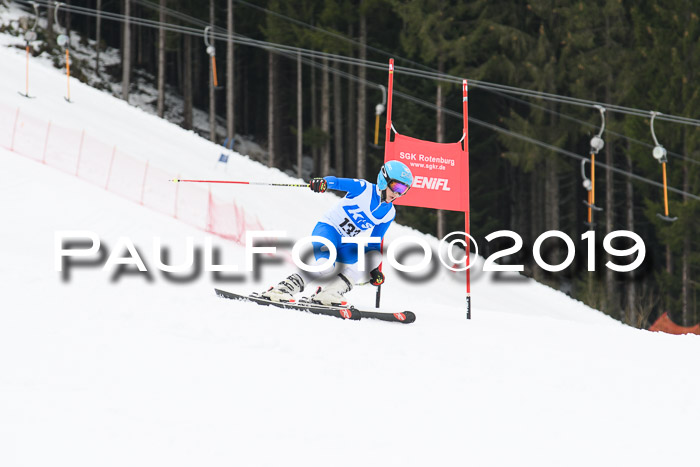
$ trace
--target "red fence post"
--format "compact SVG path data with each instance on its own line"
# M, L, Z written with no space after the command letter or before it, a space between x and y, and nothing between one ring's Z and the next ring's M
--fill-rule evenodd
M108 190L109 182L111 177L112 169L113 164L116 152L117 147L116 144L113 148L113 150L110 162L110 166L109 166L107 178L105 186L105 190Z
M12 136L11 140L10 151L14 151L14 145L16 130L20 111L20 107L17 107L15 122L14 123Z
M214 232L213 231L213 227L212 204L212 194L211 185L209 185L208 188L207 212L207 224L206 231L210 233Z
M179 218L178 217L178 204L179 188L180 184L176 182L175 186L176 190L175 195L174 216L175 219ZM180 175L178 174L177 178L179 179Z
M43 152L42 163L45 164L46 162L46 156L50 131L51 125L51 121L49 121L47 126L47 130L45 140L44 150Z
M141 190L140 203L142 205L144 204L143 201L145 191L145 187L149 165L149 161L146 161L145 169L143 179Z
M81 138L79 146L78 155L76 166L75 176L78 176L79 172L80 162L81 160L84 141L85 133L85 132L84 128L81 134Z

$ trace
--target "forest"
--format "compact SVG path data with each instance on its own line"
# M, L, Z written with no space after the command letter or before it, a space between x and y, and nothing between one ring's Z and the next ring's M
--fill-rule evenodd
M139 92L135 77L148 80L159 91L154 105L159 115L191 130L194 108L209 114L209 127L196 130L218 144L229 138L253 140L266 149L261 162L303 177L333 175L373 180L382 163L385 117L382 86L387 84L389 58L396 60L392 122L399 133L436 142L457 142L462 136L461 79L469 79L469 128L471 231L483 256L511 246L513 241L487 242L484 237L498 230L516 231L524 241L522 250L502 260L525 266L524 274L578 299L633 327L647 328L665 312L680 327L700 323L697 276L700 264L700 90L695 79L700 68L700 28L696 2L689 0L472 0L83 0L66 0L54 15L55 2L36 1L45 25L36 30L43 44L37 53L48 52L62 66L58 27L79 34L82 45L94 44L94 57L71 64L71 75L87 82L90 68L100 70L100 50L119 49L120 62L103 68L104 79L119 83L123 100ZM576 261L562 272L548 273L534 263L531 247L539 235L552 229L566 233L576 244ZM645 241L646 258L641 268L629 273L616 272L604 266L611 258L602 247L604 236L619 229L635 232ZM404 207L398 210L397 221L438 237L464 228L464 213ZM597 254L595 272L587 270L584 234L594 230ZM552 265L562 261L562 244L551 239L542 253ZM663 146L668 155L659 160L653 156L654 146ZM182 97L175 108L168 108L168 94ZM29 2L17 1L30 15L34 12ZM602 148L590 143L597 135L605 142ZM591 158L597 163L592 187ZM668 191L666 199L662 179L667 177ZM620 240L617 249L630 247Z

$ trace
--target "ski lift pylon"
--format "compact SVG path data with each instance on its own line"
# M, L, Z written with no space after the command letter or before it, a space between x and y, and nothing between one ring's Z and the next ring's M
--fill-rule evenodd
M28 90L29 57L30 46L30 42L37 40L37 35L35 31L38 23L39 17L39 7L38 3L34 1L28 2L31 4L34 10L34 22L30 30L27 26L27 29L24 35L25 43L26 58L25 79L25 93L17 92L21 95L28 98L32 98L36 96L30 96Z
M216 65L216 53L215 48L209 37L212 27L207 25L204 30L204 40L206 47L206 53L210 56L211 62L211 69L213 84L215 90L219 90L224 87L218 85L218 81Z
M66 30L66 34L60 34L57 38L57 43L60 47L64 47L65 51L66 72L67 78L67 94L64 98L67 102L71 103L70 96L70 57L68 45L69 43L69 38L67 28ZM63 2L55 1L54 17L54 21L56 25L59 30L61 29L60 23L58 17L58 12L60 7L65 4Z
M664 196L664 214L657 213L657 216L661 219L668 222L673 222L677 220L677 217L671 217L669 213L667 177L666 165L668 161L666 149L659 143L656 137L654 129L654 121L657 115L661 115L661 112L651 111L651 118L650 127L652 136L655 146L652 153L653 157L662 165L662 172Z
M376 117L375 119L375 123L374 146L379 148L378 141L379 127L380 119L380 115L385 112L387 96L386 87L382 85L378 85L382 92L382 102L376 105L375 110Z
M588 215L586 225L592 228L595 226L592 219L592 215L593 211L601 211L604 209L595 205L595 156L604 146L604 141L602 137L605 127L605 114L606 108L597 104L593 106L598 109L600 113L602 122L601 127L597 135L592 138L590 142L590 179L585 176L585 158L582 162L581 167L584 187L588 193L588 200L583 202L588 208Z

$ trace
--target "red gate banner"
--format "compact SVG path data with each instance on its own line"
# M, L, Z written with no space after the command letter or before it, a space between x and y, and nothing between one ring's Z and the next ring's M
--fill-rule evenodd
M405 196L398 199L394 204L399 205L411 206L464 212L468 210L466 203L465 168L466 160L461 142L453 143L438 143L416 139L395 133L395 138L393 142L388 142L385 151L385 161L397 160L407 165L413 174L414 182L412 187Z

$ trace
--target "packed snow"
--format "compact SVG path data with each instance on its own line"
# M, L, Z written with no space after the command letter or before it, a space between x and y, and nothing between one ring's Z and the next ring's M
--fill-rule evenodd
M171 250L170 265L184 261L188 236L201 248L209 238L222 253L221 263L245 268L245 245L229 241L123 197L5 146L0 149L0 259L0 466L233 466L381 466L472 465L483 466L698 465L694 447L700 434L700 378L696 369L700 348L699 336L672 336L629 328L549 287L512 275L505 282L475 271L473 278L473 320L465 320L464 277L439 266L428 280L407 280L389 268L382 292L383 310L415 310L418 320L410 326L366 320L355 322L225 300L215 297L213 287L244 293L263 290L293 270L283 249L276 263L268 260L253 273L201 273L180 282L158 270L155 237ZM72 105L64 101L65 75L44 62L30 61L30 93L35 99L24 99L25 57L22 49L0 47L0 119L11 122L18 107L22 115L86 133L174 176L293 183L289 177L236 153L225 170L216 163L222 148L75 80L71 82ZM213 185L213 195L243 207L268 231L286 231L291 240L307 236L320 215L337 201L337 197L295 188ZM58 273L56 235L63 231L93 232L100 240L102 260ZM149 272L102 266L107 258L129 258L125 241L133 244ZM349 299L361 308L374 306L374 289L366 285L350 292ZM396 224L389 231L387 243L404 236L426 239L435 250L438 240Z

